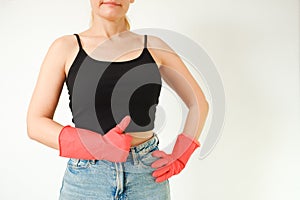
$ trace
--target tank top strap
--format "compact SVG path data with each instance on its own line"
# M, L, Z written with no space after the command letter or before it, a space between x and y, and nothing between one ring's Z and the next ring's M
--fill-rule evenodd
M144 48L147 48L147 35L145 33L144 38Z
M73 34L76 36L78 43L80 49L82 49L82 46L79 35L75 33Z

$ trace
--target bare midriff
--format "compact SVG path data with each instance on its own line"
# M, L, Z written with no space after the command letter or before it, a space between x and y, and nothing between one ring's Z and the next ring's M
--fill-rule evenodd
M140 132L126 132L126 134L130 134L132 137L131 146L136 146L142 143L143 143L151 138L152 138L153 134L154 134L153 130L148 130L150 131Z

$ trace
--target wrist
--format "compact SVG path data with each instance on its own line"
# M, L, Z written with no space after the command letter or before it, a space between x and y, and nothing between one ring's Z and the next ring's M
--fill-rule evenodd
M186 139L190 139L191 141L191 142L195 143L199 148L200 146L200 142L193 136L184 132L183 132L180 134L186 138Z
M179 161L180 160L184 165L186 164L193 153L200 145L199 141L198 141L185 133L182 133L178 135L173 151L173 153Z

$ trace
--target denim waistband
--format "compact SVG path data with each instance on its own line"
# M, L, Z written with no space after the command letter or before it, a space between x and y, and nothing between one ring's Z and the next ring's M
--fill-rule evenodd
M130 147L130 152L139 153L145 153L149 151L153 148L157 146L159 144L159 140L157 135L154 131L153 133L153 136L151 138L144 142L136 146Z
M156 133L154 132L153 131L153 136L149 139L146 141L136 146L130 147L130 152L132 156L133 158L134 156L134 163L137 163L136 158L137 154L146 154L153 149L158 146L159 142L159 139ZM89 162L92 164L94 164L100 160L85 160L83 159L69 158L76 164L81 161L82 162Z

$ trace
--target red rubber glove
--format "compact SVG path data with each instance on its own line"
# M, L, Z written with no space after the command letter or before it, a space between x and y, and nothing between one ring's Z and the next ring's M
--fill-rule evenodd
M158 150L153 152L152 156L161 158L152 163L151 167L153 168L157 168L152 174L153 177L156 178L155 182L162 182L166 180L172 176L177 174L181 172L185 166L194 150L199 147L200 147L200 143L198 141L183 133L182 133L178 135L178 136L172 152L171 154L168 154L163 151Z
M122 120L122 121L109 131L103 136L101 134L85 129L72 127L69 125L63 127L59 135L59 156L71 158L85 159L92 160L107 160L113 162L125 162L127 158L131 144L132 136L128 134L123 134L123 132L126 128L131 120L130 116L126 115Z

